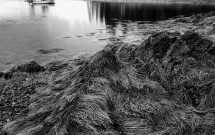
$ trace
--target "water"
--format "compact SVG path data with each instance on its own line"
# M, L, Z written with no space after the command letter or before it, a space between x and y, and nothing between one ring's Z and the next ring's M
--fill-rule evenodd
M129 39L135 39L138 34L138 30L142 24L161 20L165 20L176 17L180 15L187 16L197 13L207 12L215 10L215 5L181 4L142 3L100 2L85 1L63 0L56 0L56 5L38 5L32 6L22 0L0 0L0 71L10 66L11 63L17 63L28 60L35 60L39 62L43 62L58 56L53 54L49 55L43 55L38 53L37 50L42 49L61 48L66 50L61 55L65 54L66 51L73 56L86 53L94 53L102 48L106 44L113 41L118 40L115 36L124 40Z

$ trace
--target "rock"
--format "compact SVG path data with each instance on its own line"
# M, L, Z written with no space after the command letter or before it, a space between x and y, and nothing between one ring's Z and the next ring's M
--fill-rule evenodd
M208 50L208 53L214 56L215 56L215 47L214 46L212 47Z
M215 26L214 24L213 28L211 28L208 32L209 35L215 35Z
M53 48L55 49L46 50L42 49L37 51L38 53L43 54L57 53L61 51L63 51L63 49L57 48Z
M87 58L85 57L80 57L82 58L77 58L73 60L74 65L77 66L83 65L87 62Z
M213 58L212 60L212 55L214 55L214 43L208 39L204 37L199 35L198 33L194 32L187 31L181 38L181 41L186 44L187 49L186 56L188 57L192 57L197 60L205 60L205 63L207 60L209 64L210 63L209 61L215 61ZM210 65L214 65L212 64L210 64Z
M134 45L125 44L121 46L116 53L118 57L117 57L120 62L125 64L128 63L132 63L133 60L134 62L135 58L135 53L134 53L137 47L138 46Z
M212 47L213 43L213 42L205 38L200 36L198 33L189 31L185 33L181 38L186 44L189 49L192 50L196 50L204 52L209 50Z
M8 79L12 78L13 74L13 72L6 72L4 75L4 79L8 80Z
M214 12L204 13L196 14L189 17L181 17L175 20L176 22L187 23L195 23L196 24L201 22L205 20L205 18L209 18L210 17L215 16L215 12L213 11Z
M4 132L0 132L0 135L10 135L8 133Z
M139 58L141 56L143 61L151 59L153 56L156 59L162 59L166 54L171 45L173 45L176 41L180 35L179 33L159 32L161 33L152 34L154 35L151 36L144 42L139 46L138 47L136 52Z
M174 21L176 22L185 23L189 23L189 22L188 18L182 17L178 18Z
M15 69L18 71L24 72L31 73L43 71L46 69L44 67L39 65L39 64L34 61L31 61L31 62L24 64L20 65Z
M189 22L194 23L198 23L204 20L204 15L202 14L196 14L198 15L194 15L189 18Z
M2 72L0 72L0 77L1 79L4 75L4 73Z
M16 66L12 68L7 72L4 74L4 78L6 79L10 79L13 75L15 72L20 72L33 73L45 71L45 68L44 67L39 65L39 64L34 61L32 61L30 62Z
M55 71L59 70L68 66L68 63L64 63L61 61L57 61L49 63L45 66L45 67L47 71Z
M177 38L173 36L172 36L169 34L164 32L162 33L154 34L153 37L152 35L150 39L149 37L149 44L152 48L154 56L154 57L159 58L163 58L166 54L170 46L175 42Z

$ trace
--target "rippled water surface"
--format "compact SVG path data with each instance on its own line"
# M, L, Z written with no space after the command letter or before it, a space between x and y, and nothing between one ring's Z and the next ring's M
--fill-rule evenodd
M59 53L62 55L66 52L69 52L72 56L87 53L93 53L101 49L107 43L117 40L116 37L123 39L134 39L137 34L141 24L172 18L183 15L184 16L188 16L193 14L211 11L215 10L215 5L181 4L139 3L105 2L82 1L66 0L56 0L56 5L30 5L22 0L0 0L0 70L2 70L9 66L10 64L27 60L35 60L41 62L49 60L49 59L58 56L53 54L49 55L39 54L37 50L44 49L61 48L66 51Z

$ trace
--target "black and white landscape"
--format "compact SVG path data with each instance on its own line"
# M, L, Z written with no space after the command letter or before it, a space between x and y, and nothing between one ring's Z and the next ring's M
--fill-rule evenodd
M187 1L183 0L86 0L55 0L55 4L39 4L29 3L22 0L0 0L0 135L215 135L215 6L214 1L192 0Z

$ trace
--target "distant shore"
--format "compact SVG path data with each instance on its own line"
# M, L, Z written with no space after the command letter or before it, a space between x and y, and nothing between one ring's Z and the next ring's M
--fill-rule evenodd
M183 3L190 4L188 3L193 4L215 4L215 1L213 0L83 0L86 1L94 1L109 2L126 2L124 3L131 2L135 2L133 3L139 2L154 3Z

